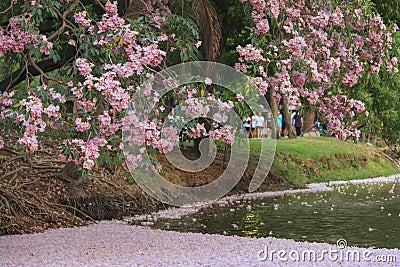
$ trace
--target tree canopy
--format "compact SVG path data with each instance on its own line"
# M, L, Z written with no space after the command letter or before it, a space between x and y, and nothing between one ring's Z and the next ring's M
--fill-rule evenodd
M256 94L267 95L270 103L282 101L295 105L306 103L316 106L328 121L328 126L343 139L359 137L358 125L366 106L361 100L369 101L389 131L391 123L398 125L396 116L386 119L395 102L384 104L384 96L398 97L398 91L392 91L392 86L396 86L398 67L398 47L395 21L398 15L394 0L384 21L376 12L372 2L366 0L322 1L233 0L225 1L193 0L189 1L177 0L138 0L113 2L98 0L94 1L74 0L11 0L0 3L1 20L0 37L0 105L1 117L0 148L15 138L22 151L32 154L41 149L46 149L46 136L56 136L53 140L63 158L74 162L85 170L122 160L121 135L125 113L133 95L144 81L154 77L154 73L177 63L200 60L219 61L233 65L240 71L250 76L250 84L260 89ZM159 104L148 121L135 121L138 131L147 129L142 142L163 154L171 147L170 143L162 141L162 121L167 114L165 107L171 104L168 97L159 96ZM219 89L209 84L180 87L175 96L198 107L200 103L194 98L208 94L218 94ZM228 128L222 128L223 134L212 131L199 122L191 130L194 136L208 135L229 142L233 134ZM218 105L221 109L231 109L240 105L241 95L226 95ZM386 2L376 1L376 8L387 10ZM373 81L375 86L364 87ZM170 136L175 139L176 132Z

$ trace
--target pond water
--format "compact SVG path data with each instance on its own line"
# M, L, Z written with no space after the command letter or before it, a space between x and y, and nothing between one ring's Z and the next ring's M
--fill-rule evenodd
M333 191L314 193L304 193L275 198L235 201L224 206L216 205L202 209L196 213L179 219L159 219L152 227L183 232L195 232L234 235L257 238L271 236L281 238L292 239L298 241L311 241L335 244L337 240L342 238L346 239L349 246L385 248L399 248L400 244L400 185L398 181L388 183L366 184L356 185L352 184L340 185L335 186Z

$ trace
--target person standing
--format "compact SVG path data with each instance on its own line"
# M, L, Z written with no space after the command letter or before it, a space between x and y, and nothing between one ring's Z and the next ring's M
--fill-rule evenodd
M262 131L265 125L265 120L261 112L260 111L257 117L257 138L261 138L262 136Z
M278 133L277 137L281 136L282 132L283 118L283 117L280 110L278 110L277 123Z
M303 117L300 115L298 110L297 110L293 118L292 123L294 123L294 125L296 129L296 135L299 136L301 135L301 129L303 125Z
M247 139L248 138L250 137L250 130L251 126L250 121L251 123L251 118L249 117L244 117L243 120L244 123L243 124L245 131Z
M295 127L294 124L294 120L293 119L296 114L296 110L292 112L291 116L291 120L290 121L292 122L292 126Z
M256 113L257 112L253 112L253 114L251 118L251 134L252 138L256 138L257 136L257 125L258 117Z
M177 106L175 102L175 97L171 95L170 98L170 102L169 111L171 116L175 116L175 110Z
M319 123L318 119L317 119L314 125L313 130L315 131L319 131L320 127L320 123Z

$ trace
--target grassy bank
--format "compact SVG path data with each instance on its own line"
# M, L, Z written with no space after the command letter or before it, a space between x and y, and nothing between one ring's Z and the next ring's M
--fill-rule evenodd
M381 176L387 176L400 172L390 161L375 148L367 146L364 144L355 144L352 142L344 142L331 138L304 138L278 140L276 144L276 152L274 161L271 170L272 172L281 176L288 181L299 187L303 187L308 183L341 180L362 179ZM257 153L260 147L260 140L251 140L251 146L253 153Z

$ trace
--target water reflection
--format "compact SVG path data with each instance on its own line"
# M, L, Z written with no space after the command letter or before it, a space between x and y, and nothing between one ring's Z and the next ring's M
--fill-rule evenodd
M245 228L242 230L243 236L248 237L256 237L259 235L258 231L258 227L261 221L259 218L259 214L257 212L256 214L252 213L246 213L242 220L244 222Z

